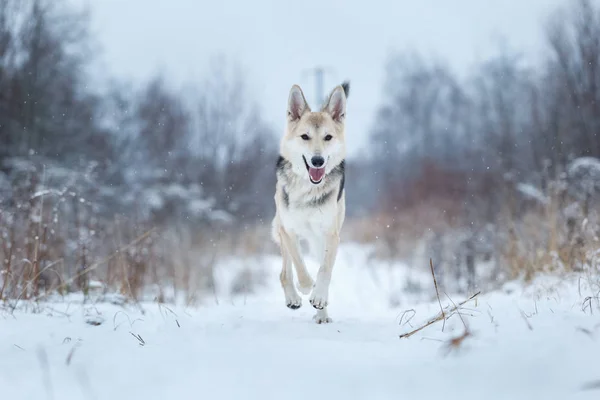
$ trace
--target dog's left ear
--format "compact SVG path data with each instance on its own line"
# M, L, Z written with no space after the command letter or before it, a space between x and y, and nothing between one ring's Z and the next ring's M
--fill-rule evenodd
M346 110L346 97L344 88L340 85L335 88L332 92L330 96L327 104L323 107L323 111L329 113L333 119L337 122L343 122L345 118Z

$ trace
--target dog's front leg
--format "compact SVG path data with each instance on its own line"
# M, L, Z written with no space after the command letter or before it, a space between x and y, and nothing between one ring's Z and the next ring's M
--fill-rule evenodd
M286 306L291 309L297 309L301 307L302 301L295 288L293 284L293 278L292 261L289 253L286 248L282 243L281 247L282 261L283 261L282 268L280 275L280 279L282 287L283 288L286 302Z
M326 240L322 264L319 269L315 285L309 300L313 307L319 310L323 310L328 304L328 298L330 281L339 243L339 235L337 231L333 231L327 235Z
M298 289L304 294L308 294L313 286L313 281L300 254L298 243L296 236L287 232L284 228L280 228L280 236L282 244L288 252L296 269L298 280Z

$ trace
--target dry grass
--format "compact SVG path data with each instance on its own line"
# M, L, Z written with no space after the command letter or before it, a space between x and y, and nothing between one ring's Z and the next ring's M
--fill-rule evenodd
M438 200L427 202L394 212L376 212L369 216L358 218L347 218L342 233L342 239L362 243L375 244L375 256L382 259L408 259L412 258L414 250L422 240L426 236L432 232L447 232L453 227L454 218L449 210L456 208L452 201L445 201Z
M506 190L506 198L501 209L496 211L494 222L485 223L473 212L474 217L457 216L456 208L451 199L444 201L428 201L391 213L378 213L358 219L348 219L343 233L346 239L374 245L374 257L381 259L402 260L411 265L426 266L426 260L433 258L436 265L455 282L469 273L468 258L472 259L471 264L480 268L477 272L478 285L496 286L507 280L516 279L530 280L540 273L565 273L592 268L598 270L600 241L600 213L593 207L586 207L551 186L546 195L547 203L520 198L517 193ZM443 248L436 253L433 242L438 237ZM481 268L482 263L487 263L485 269Z
M565 213L566 203L557 196L552 196L548 205L540 211L534 210L526 213L506 228L508 240L504 243L501 254L509 272L510 278L522 277L526 280L531 280L537 273L558 273L580 271L587 267L592 267L596 263L593 258L600 246L598 235L600 227L600 217L597 212L593 210L586 215L581 212L577 212L577 203L571 203L570 211Z
M118 293L124 301L138 302L142 300L152 300L161 303L178 301L181 297L186 304L191 305L212 297L216 302L215 268L220 261L227 257L241 257L272 252L269 227L262 225L240 227L220 226L192 231L188 228L161 228L156 226L140 232L131 221L121 218L116 220L101 234L95 235L92 241L87 241L75 250L86 257L79 257L80 265L75 267L72 260L66 260L61 255L68 252L68 238L48 243L28 237L35 234L31 229L22 230L11 227L1 226L8 233L0 249L0 259L4 261L0 283L0 302L8 303L13 310L21 301L43 301L51 296L81 293L86 297L93 295L97 298ZM232 290L252 290L251 286L260 282L260 277L248 276L255 271L243 271Z

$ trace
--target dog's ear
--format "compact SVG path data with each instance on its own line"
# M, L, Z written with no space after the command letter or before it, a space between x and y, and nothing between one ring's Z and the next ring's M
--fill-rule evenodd
M288 121L292 122L300 119L305 112L310 111L310 109L306 101L303 93L301 89L298 85L293 85L290 91L288 101L288 110L287 108Z
M323 107L323 111L329 113L333 119L337 122L343 122L345 117L346 111L346 100L345 89L339 84L332 92L330 96L327 104Z

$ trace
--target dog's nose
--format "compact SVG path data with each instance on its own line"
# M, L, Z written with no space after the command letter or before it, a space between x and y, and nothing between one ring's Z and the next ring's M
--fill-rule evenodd
M324 158L321 156L314 156L311 158L311 162L314 167L319 168L323 166L325 162Z

